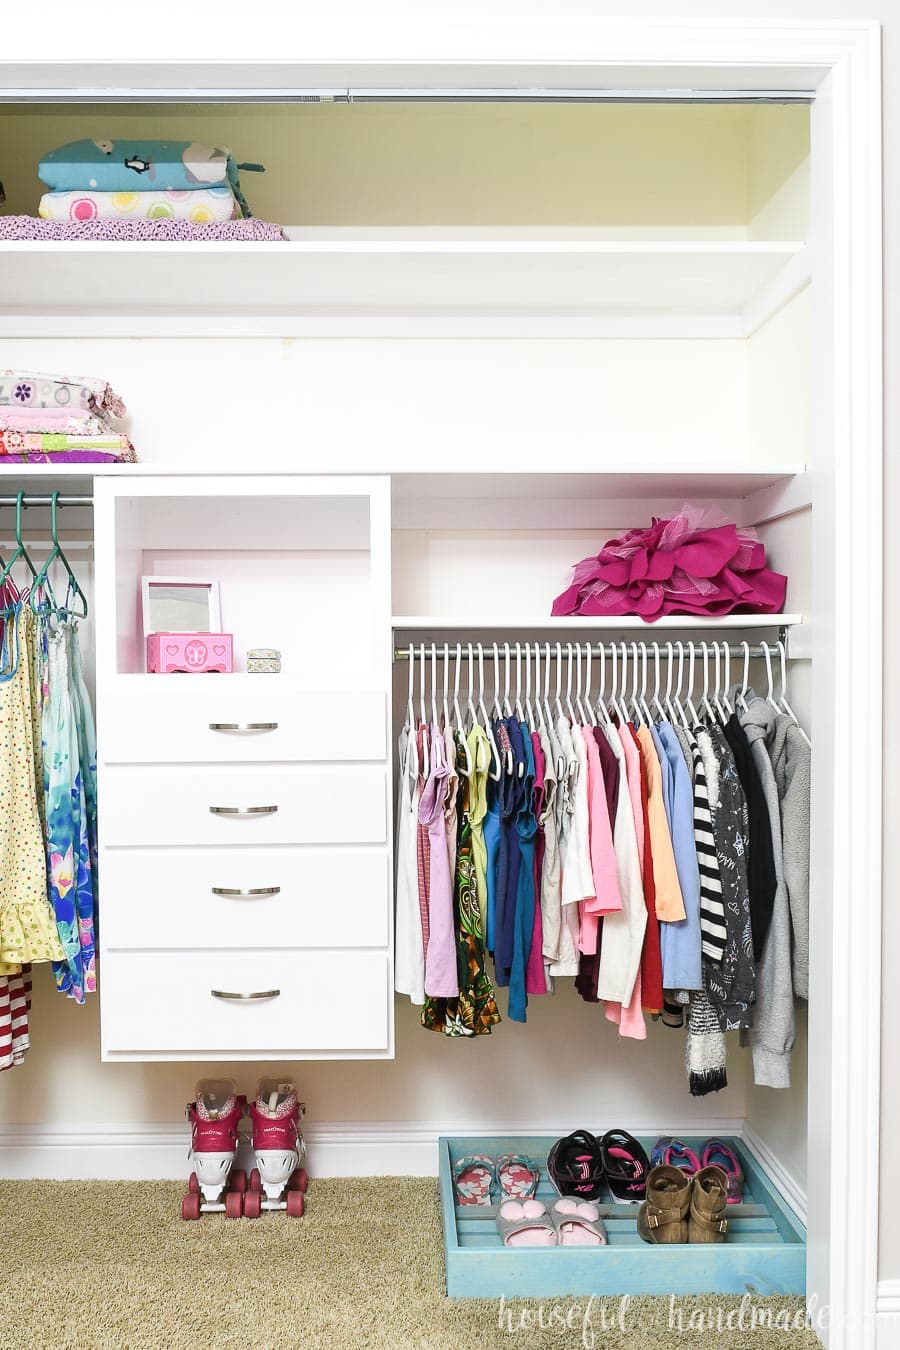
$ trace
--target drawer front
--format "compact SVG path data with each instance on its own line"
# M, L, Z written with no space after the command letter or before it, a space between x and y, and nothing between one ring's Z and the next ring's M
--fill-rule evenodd
M323 761L382 761L386 758L387 702L384 690L309 692L277 688L278 677L258 676L258 688L228 689L228 678L183 676L183 680L202 679L202 688L186 688L173 676L160 676L160 690L151 694L110 689L104 692L100 730L102 759L107 763Z
M107 849L103 857L103 904L102 937L104 949L190 948L265 949L332 947L337 948L387 947L389 940L389 874L387 849L346 849L263 848L218 850L152 849Z
M137 953L106 953L101 966L101 1011L104 1053L250 1053L276 1057L280 1053L386 1050L389 1042L389 964L386 952L302 953L245 953L205 952L185 954ZM245 1000L218 997L214 993L267 995Z
M177 845L340 844L385 844L387 840L386 769L373 766L253 766L107 768L102 777L101 838L104 846Z

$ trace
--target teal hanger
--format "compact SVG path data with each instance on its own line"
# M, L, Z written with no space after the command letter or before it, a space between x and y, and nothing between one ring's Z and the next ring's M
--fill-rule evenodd
M40 590L48 596L52 607L59 615L86 618L88 614L87 601L73 570L58 540L57 516L59 492L55 490L51 497L51 536L52 546L49 554L39 572L35 574L31 589L31 606L36 615L44 605L36 599ZM57 561L62 564L68 578L65 604L61 607L57 605L48 578L49 568ZM73 601L80 601L80 609L73 608Z
M37 571L31 558L22 540L22 512L25 508L24 499L25 494L21 492L17 495L16 506L16 524L15 529L16 547L0 573L0 589L9 580L13 566L20 560L24 561L31 573L32 581L38 576Z

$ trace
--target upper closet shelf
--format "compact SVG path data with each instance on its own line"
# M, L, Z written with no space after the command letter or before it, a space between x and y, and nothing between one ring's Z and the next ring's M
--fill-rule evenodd
M0 244L0 334L78 333L321 333L388 334L392 332L592 335L748 337L810 279L806 251L800 242L671 237L610 237L609 230L409 230L293 229L286 243L79 243L17 242Z

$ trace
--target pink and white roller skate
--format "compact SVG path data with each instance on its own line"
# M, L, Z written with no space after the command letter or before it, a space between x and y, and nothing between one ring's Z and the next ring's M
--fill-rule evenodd
M286 1210L292 1217L300 1217L304 1211L304 1196L308 1183L307 1173L300 1165L305 1155L305 1144L298 1125L305 1111L293 1083L268 1079L260 1081L256 1100L248 1106L253 1128L252 1143L256 1165L250 1174L248 1191L244 1198L244 1216L250 1218L260 1217L261 1210Z
M197 1085L194 1101L185 1109L193 1130L190 1157L193 1169L189 1181L189 1193L182 1198L182 1217L186 1220L198 1219L203 1212L224 1212L227 1217L238 1218L243 1214L243 1200L247 1185L246 1172L233 1168L238 1145L238 1126L246 1111L246 1099L238 1094L233 1080L201 1080Z

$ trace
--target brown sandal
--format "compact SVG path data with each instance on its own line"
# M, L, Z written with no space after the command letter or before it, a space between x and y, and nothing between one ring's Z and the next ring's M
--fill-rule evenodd
M710 1165L700 1170L694 1177L690 1203L689 1236L690 1243L720 1243L725 1241L728 1228L726 1213L728 1190L728 1176L721 1167Z
M685 1243L689 1241L689 1226L687 1217L691 1202L691 1178L679 1169L671 1166L662 1165L651 1169L646 1181L646 1198L640 1207L637 1222L638 1233L645 1242L662 1245L666 1244Z

